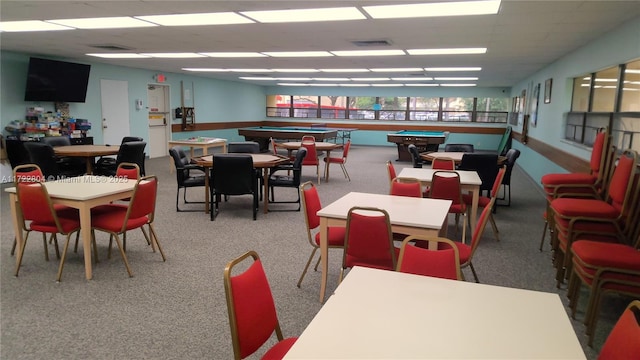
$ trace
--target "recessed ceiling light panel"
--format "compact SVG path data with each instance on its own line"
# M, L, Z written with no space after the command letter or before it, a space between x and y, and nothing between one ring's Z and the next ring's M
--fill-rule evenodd
M253 11L247 11L239 12L243 15L262 23L279 23L302 22L329 21L358 20L364 20L367 18L356 7L342 7L340 8L297 9L285 10Z
M206 13L184 14L161 15L143 16L136 16L136 18L159 25L168 26L183 26L206 25L223 25L236 24L255 23L252 20L233 12L222 12L218 13Z
M63 19L47 20L47 22L80 29L102 29L125 28L154 27L158 25L130 17L103 17L99 18L89 18L67 19Z
M415 4L392 5L370 6L364 6L363 9L374 19L409 18L426 17L452 16L497 14L500 7L500 0L491 0L489 1L472 1L450 2Z

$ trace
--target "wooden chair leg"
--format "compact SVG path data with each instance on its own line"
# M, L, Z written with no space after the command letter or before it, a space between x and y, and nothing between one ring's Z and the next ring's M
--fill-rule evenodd
M301 287L301 283L304 277L313 258L317 250L318 249L314 247L312 252L305 266L297 284L298 289L299 288Z

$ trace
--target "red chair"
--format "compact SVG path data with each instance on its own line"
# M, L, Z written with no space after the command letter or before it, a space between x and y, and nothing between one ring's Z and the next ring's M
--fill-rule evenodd
M567 198L563 197L552 200L550 207L554 214L554 223L555 229L553 239L555 258L557 286L559 287L570 269L571 261L571 244L578 235L585 234L590 234L604 241L618 241L623 234L627 233L630 223L627 219L630 209L633 209L638 196L632 194L633 185L636 178L637 154L634 150L626 150L619 158L610 181L606 190L606 195L605 199ZM637 194L640 186L633 191Z
M402 243L400 250L396 271L413 274L456 280L462 280L462 276L460 266L460 261L458 249L454 242L446 238L434 237L408 236ZM438 244L434 250L412 245L413 241L426 241ZM440 246L440 244L446 244L446 246Z
M390 195L403 196L412 197L416 197L423 198L422 188L421 184L418 179L404 178L396 178L392 181L390 191Z
M320 245L320 233L312 234L312 232L318 229L320 224L320 219L317 213L322 207L319 195L316 187L311 181L301 184L299 188L305 220L307 230L308 240L313 249L311 254L299 279L296 287L300 287L303 279L314 256ZM338 249L344 250L344 245L346 230L344 227L328 227L328 247ZM315 266L316 271L321 258L319 258Z
M432 160L432 169L437 170L454 170L456 169L455 162L453 159L445 157L437 157Z
M389 215L385 210L371 207L352 207L349 211L347 217L345 243L345 248L339 280L341 282L343 278L345 269L355 266L361 266L389 270L396 270L397 256L400 250L393 246L393 241L390 222Z
M540 251L542 251L547 228L552 232L553 230L553 218L550 206L551 201L558 197L575 197L592 196L599 193L606 188L610 170L613 168L613 158L615 154L615 148L611 144L611 136L607 128L597 134L594 141L589 166L590 170L589 173L558 173L546 174L541 178L541 182L546 195L547 203L547 208L544 213L545 222L540 244Z
M325 175L326 173L326 168L329 164L334 163L340 164L342 171L345 176L350 182L350 177L346 169L345 165L347 161L348 154L351 144L351 140L348 140L346 144L344 145L341 157L324 157L323 160L325 163Z
M115 176L119 179L129 179L136 180L140 178L141 174L139 166L137 164L133 163L121 162L118 166L116 170L116 174Z
M599 353L598 360L639 359L640 355L640 300L635 300L630 303L617 322L609 335Z
M454 213L456 217L456 236L459 220L459 216L463 215L463 222L462 243L466 242L466 230L468 222L466 214L467 212L467 207L462 198L460 178L458 173L454 171L450 171L438 170L433 173L431 185L429 192L429 197L436 199L453 200L448 213Z
M307 148L307 154L303 161L302 166L315 166L316 168L317 180L320 184L320 179L319 166L320 164L316 147L315 138L312 136L303 136L301 142L301 146Z
M226 266L224 272L224 283L234 354L234 359L238 360L246 358L262 347L275 331L278 341L260 359L282 359L294 344L297 338L284 338L280 326L270 286L260 259L256 251L250 251L239 257L229 262ZM242 274L232 275L234 267L250 257L254 260Z
M16 184L16 191L21 213L22 223L22 230L26 231L26 235L18 254L15 276L18 276L26 245L31 231L37 231L42 233L43 242L45 250L45 258L48 262L48 253L46 235L48 233L52 234L52 238L55 245L56 253L57 257L60 258L57 239L55 235L59 233L67 236L67 244L71 234L80 230L80 223L79 218L63 217L59 216L52 203L44 183L40 182L22 182L18 181ZM61 279L58 275L58 281ZM29 222L28 227L26 222Z
M495 237L497 241L500 241L499 235L499 231L495 222L493 214L496 204L495 204L500 187L503 179L506 172L506 166L503 166L498 172L491 191L491 197L479 196L478 203L478 207L481 208L489 207L493 210L488 215L492 228ZM462 196L463 200L469 208L472 204L472 195L468 194L463 194Z

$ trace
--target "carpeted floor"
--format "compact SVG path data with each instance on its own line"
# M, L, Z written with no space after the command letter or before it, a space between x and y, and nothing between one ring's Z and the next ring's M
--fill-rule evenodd
M135 277L129 278L119 255L106 259L108 236L98 235L99 263L94 265L94 279L85 281L82 252L69 254L61 283L54 282L58 263L50 247L51 261L45 263L41 241L36 233L28 243L19 277L14 277L15 258L10 255L13 233L7 194L2 190L0 302L1 329L0 359L229 359L233 357L222 278L225 263L251 249L256 250L263 259L276 303L282 327L286 336L300 335L322 305L318 301L320 272L309 271L300 289L295 285L311 250L306 237L305 224L301 212L281 212L259 213L256 222L251 219L250 200L248 196L233 197L221 206L220 214L213 223L203 211L177 213L175 209L176 180L174 174L170 174L168 157L147 160L147 173L157 175L160 180L155 226L168 259L164 264L159 254L152 252L139 230L129 234L127 254ZM543 225L542 216L544 200L536 183L516 167L512 180L512 206L498 208L496 217L502 241L496 242L488 225L473 263L482 283L558 293L566 305L566 289L556 289L550 251L538 252L538 246ZM332 167L331 182L318 185L323 204L327 204L350 191L388 193L388 182L385 161L396 159L396 148L353 146L347 165L352 181L345 180L338 166ZM587 357L593 359L613 324L630 299L607 297L596 335L595 350L584 346ZM341 255L339 251L330 251L328 294L337 286ZM587 344L582 321L584 306L582 302L574 327L581 344ZM188 197L193 200L203 199L203 188L189 189ZM276 192L277 199L292 198L296 195L291 188ZM304 168L303 181L315 180L315 169ZM202 203L184 206L194 210L204 209ZM394 162L398 170L411 164ZM467 278L472 279L471 273L464 269ZM455 234L452 226L448 234Z

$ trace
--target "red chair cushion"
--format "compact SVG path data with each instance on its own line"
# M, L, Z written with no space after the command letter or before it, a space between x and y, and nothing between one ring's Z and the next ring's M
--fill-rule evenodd
M583 262L594 267L610 267L636 271L640 271L640 252L634 248L624 244L586 240L578 240L573 243L572 248L573 254Z
M484 196L479 196L478 201L478 207L484 208L490 204L491 198ZM473 205L472 204L472 200L473 196L470 194L462 194L462 198L464 203L469 206Z
M595 183L597 179L596 176L590 174L584 173L554 173L544 175L541 179L541 183L545 186L553 185L576 184L585 184L587 185Z
M279 360L283 358L295 343L298 337L292 337L290 338L286 338L281 341L277 343L266 352L261 358L261 360Z
M345 238L346 231L346 227L328 227L328 247L343 247ZM315 236L315 241L318 247L320 245L320 233L318 232Z
M345 261L347 267L359 266L373 268L387 270L394 270L391 262L387 259L382 259L362 258L354 256L347 254ZM396 259L398 258L400 249L394 247L394 255Z
M127 211L127 207L123 207L116 204L111 204L107 205L103 205L96 208L95 213L92 217L92 227L118 233L122 230ZM129 230L139 228L148 222L148 217L146 216L136 218L129 218L126 225L125 230Z
M464 264L468 262L471 256L471 250L472 250L471 246L457 241L454 241L454 243L458 249L459 254L460 264ZM441 242L438 247L440 248L438 249L446 249L449 245ZM420 246L424 246L428 243L424 242ZM418 243L415 245L418 246Z
M344 159L341 157L332 157L327 159L327 157L324 157L323 160L324 162L335 163L344 163Z
M55 222L48 222L32 221L30 224L30 230L37 231L47 233L57 233L59 232ZM62 233L67 234L70 232L80 228L80 224L79 220L60 217L58 218L62 231Z
M555 213L561 216L568 217L584 217L607 218L612 219L618 217L621 212L608 203L604 201L593 199L558 198L551 202L551 206Z

